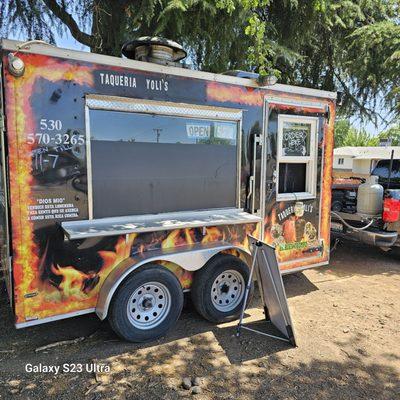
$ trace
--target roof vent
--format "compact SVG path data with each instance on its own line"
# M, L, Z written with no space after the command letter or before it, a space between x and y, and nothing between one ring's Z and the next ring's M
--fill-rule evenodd
M245 71L241 70L231 70L227 71L222 73L222 74L236 77L248 79L252 79L256 80L259 78L259 74L252 72Z
M188 55L181 45L171 40L160 37L155 37L145 36L125 43L122 48L122 54L130 59L155 63L164 65L168 65L181 67L186 66L179 62Z
M235 77L248 79L256 81L259 86L269 86L274 85L278 82L276 76L272 75L265 76L261 76L257 73L239 70L230 70L222 73L224 75L234 76Z

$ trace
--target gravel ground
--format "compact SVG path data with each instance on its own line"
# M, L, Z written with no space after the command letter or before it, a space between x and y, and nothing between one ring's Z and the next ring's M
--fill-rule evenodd
M188 303L174 331L161 340L143 345L122 342L113 333L107 323L101 323L93 314L21 330L14 330L4 290L0 293L0 315L3 322L0 327L0 399L180 399L185 398L208 399L400 399L400 259L383 254L376 249L359 245L341 244L333 254L331 265L284 277L284 281L297 337L298 347L294 349L285 343L245 331L239 340L234 336L235 323L215 326L201 319ZM25 373L26 364L52 366L75 365L78 370L81 364L83 372ZM246 321L254 324L263 318L258 292L247 313ZM37 347L82 337L79 341L36 352ZM197 376L196 388L184 389L181 380L186 377L193 379ZM265 329L266 323L257 323ZM97 368L96 372L91 371L94 364Z

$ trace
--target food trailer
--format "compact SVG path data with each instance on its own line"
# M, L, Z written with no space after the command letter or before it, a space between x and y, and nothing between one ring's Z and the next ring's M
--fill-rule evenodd
M127 341L144 341L159 337L175 324L181 312L184 293L190 291L194 306L202 316L214 323L238 318L242 304L249 260L248 234L275 246L282 274L327 264L329 259L332 156L336 93L279 84L260 84L251 74L235 71L222 75L188 69L180 60L187 54L178 44L159 38L142 38L123 45L121 58L63 49L40 42L1 41L1 108L2 260L10 302L18 328L94 312L103 320L108 318L113 329Z

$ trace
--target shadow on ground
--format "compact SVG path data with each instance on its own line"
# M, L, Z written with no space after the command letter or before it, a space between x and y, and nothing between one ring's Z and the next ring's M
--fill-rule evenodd
M99 359L111 365L111 373L99 373L88 387L86 381L81 382L82 376L77 377L71 376L63 379L46 377L39 382L34 380L22 381L15 380L7 384L8 389L18 387L19 391L15 398L22 398L36 390L40 393L45 393L48 398L70 398L77 386L86 384L79 392L86 393L89 399L107 399L111 398L136 399L172 399L187 398L189 392L184 390L180 386L181 377L202 376L203 399L329 399L395 399L400 389L397 372L391 367L377 364L358 357L352 357L346 361L313 360L309 362L284 363L274 354L269 357L266 363L251 364L238 366L230 364L218 342L212 334L198 334L185 339L126 353L113 357Z
M340 241L331 255L331 260L328 267L319 268L320 272L327 275L332 274L338 277L350 277L355 275L362 276L369 276L378 274L395 275L400 275L400 251L393 251L385 252L379 248L355 242L347 241Z
M155 343L140 345L121 342L111 330L107 322L102 322L93 314L67 319L19 330L14 328L5 290L3 284L0 307L0 317L3 322L0 326L0 334L3 350L12 349L18 344L13 354L31 353L38 347L51 343L81 337L90 337L80 347L88 347L89 353L93 344L99 340L103 342L114 341L113 346L102 346L102 352L108 355L117 354L121 351L146 347ZM379 253L377 249L357 244L342 243L333 255L330 266L326 267L321 267L316 270L322 282L330 276L348 277L356 275L393 274L400 274L400 264L390 259L385 259L386 255ZM213 331L228 348L232 344L237 345L236 339L232 339L235 332L235 327L223 328L224 334L221 333L221 329L202 319L194 310L187 295L186 305L176 328L166 338L155 342L160 344L208 331ZM304 273L296 273L284 276L284 282L288 299L305 295L319 289ZM254 354L253 358L267 355L288 347L284 342L263 347L268 348L264 354ZM262 308L260 296L256 291L251 307ZM79 359L84 358L86 353L79 350L73 357ZM362 259L366 256L372 259L367 267ZM234 358L231 362L241 362L241 358ZM353 262L348 263L349 253ZM262 341L269 340L262 337ZM40 354L34 356L40 358Z
M1 293L0 317L3 322L0 326L0 392L1 398L27 398L37 399L48 398L67 399L74 398L177 399L187 397L188 393L179 387L182 376L204 376L203 399L252 399L257 398L300 399L395 399L400 390L398 372L391 364L400 361L396 348L381 349L387 363L377 362L361 349L360 342L366 347L376 337L358 333L340 340L319 337L304 321L299 321L301 343L298 349L294 349L288 344L244 331L240 338L235 338L236 324L218 327L200 318L193 310L189 301L175 329L166 338L146 344L133 344L120 341L111 330L107 323L99 321L95 315L88 315L41 325L21 330L14 329L4 289ZM304 299L304 306L313 307L309 302L326 302L326 293L319 288L320 283L358 276L371 277L379 275L392 276L400 274L399 262L380 254L378 250L359 245L342 244L333 254L331 265L305 274L298 273L283 277L290 304L298 306L297 299ZM26 363L38 364L89 363L94 361L112 365L111 372L95 374L29 375L24 369ZM35 353L36 348L47 344L84 336L82 342ZM261 301L257 292L251 308L262 309ZM331 294L330 302L342 295L341 288ZM318 320L318 315L302 315L303 320ZM322 333L334 328L317 326ZM353 293L357 297L357 286Z

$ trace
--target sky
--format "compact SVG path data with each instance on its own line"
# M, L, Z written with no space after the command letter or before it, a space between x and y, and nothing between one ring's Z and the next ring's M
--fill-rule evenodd
M70 34L66 34L63 36L56 35L56 43L58 47L59 47L78 50L83 51L89 51L89 48L75 40Z
M56 43L58 47L77 50L82 51L89 51L89 48L75 40L67 29L65 29L65 34L61 36L55 32L55 37ZM361 123L358 119L354 118L350 118L352 125L358 129L364 129L371 135L375 136L381 131L387 128L382 124L377 127L372 123L370 122L366 124L365 123ZM10 35L9 39L24 40L20 35Z
M72 49L82 51L89 51L88 47L75 40L67 29L65 29L65 33L62 35L60 35L56 32L54 33L57 46L63 48ZM23 40L28 40L20 33L16 34L11 34L7 37L8 39Z
M363 129L367 131L370 135L375 136L380 132L387 129L389 129L382 124L379 124L377 128L372 122L366 123L368 124L362 123L357 119L355 118L350 118L351 124L358 129Z

